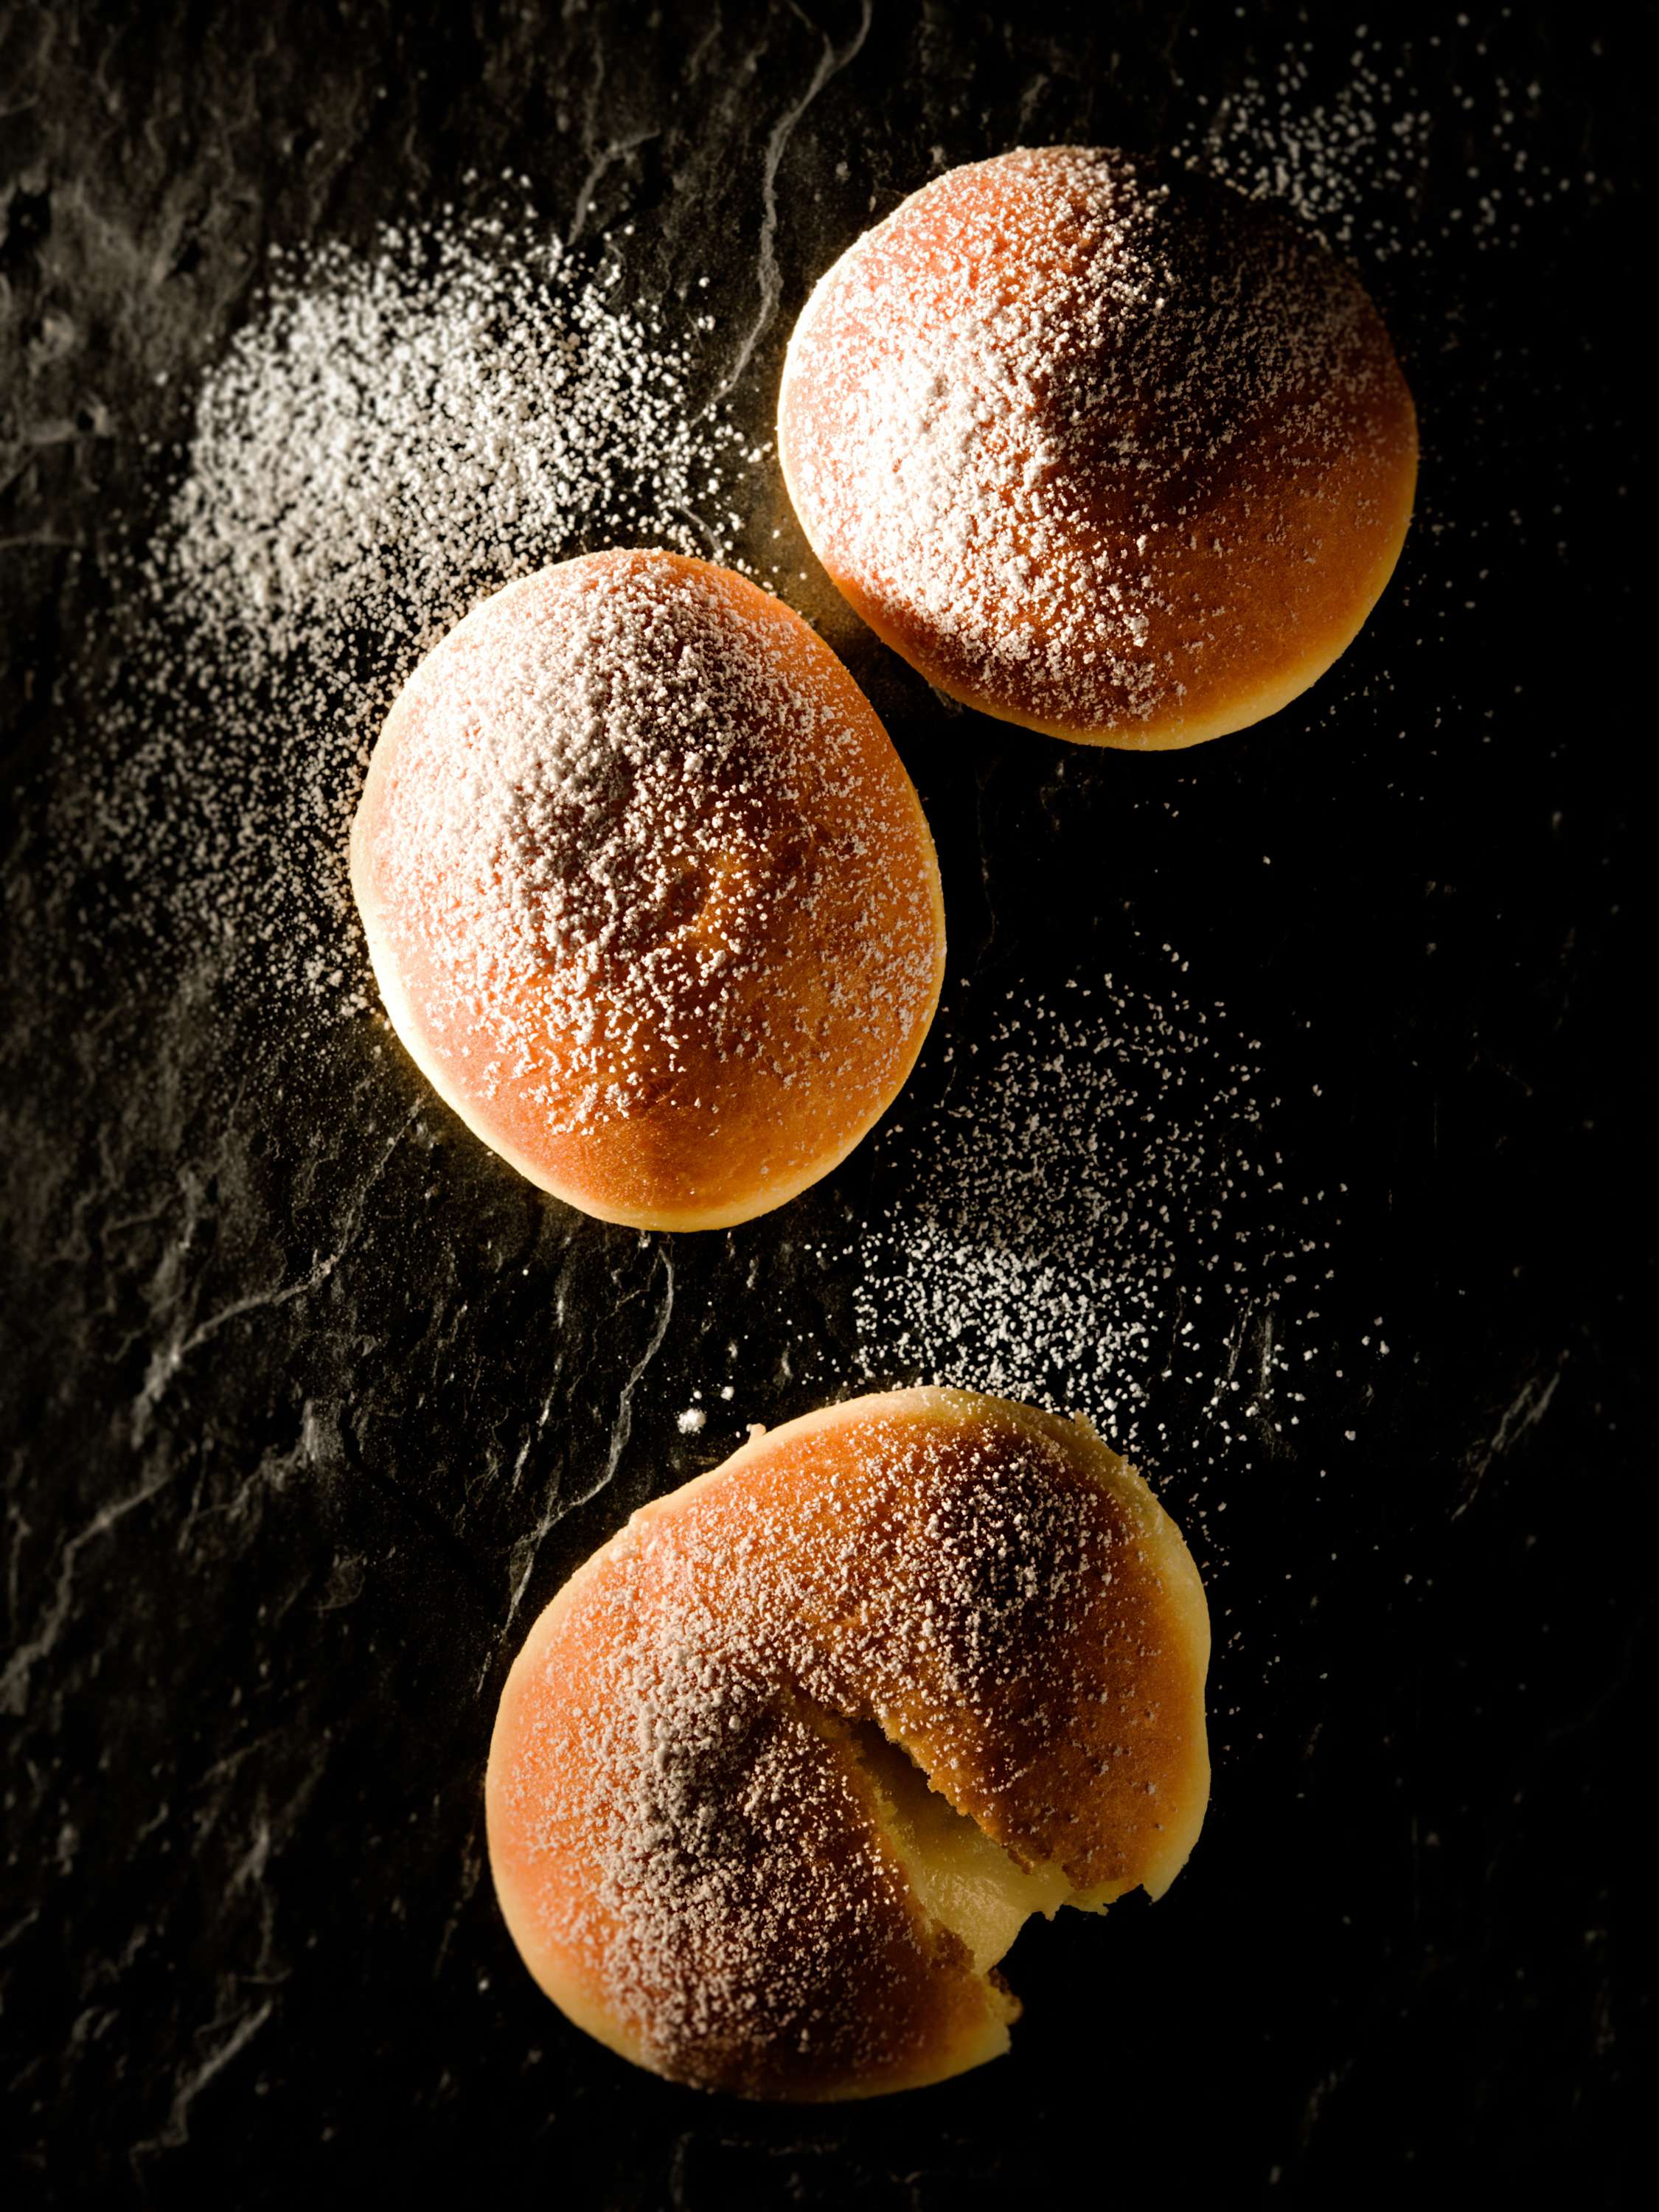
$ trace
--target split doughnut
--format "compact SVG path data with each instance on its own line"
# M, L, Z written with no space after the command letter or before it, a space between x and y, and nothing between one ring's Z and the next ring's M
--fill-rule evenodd
M936 1007L943 975L944 918L933 846L915 791L877 716L834 653L779 600L734 573L663 551L612 551L572 561L511 584L477 607L422 661L394 705L374 754L351 835L351 878L380 994L394 1029L433 1086L478 1135L528 1179L603 1219L664 1230L725 1226L777 1206L838 1164L892 1102L913 1066Z
M1210 1634L1202 1585L1180 1534L1141 1480L1086 1425L965 1391L923 1388L834 1405L757 1437L717 1468L643 1510L574 1575L533 1626L506 1680L489 1755L486 1794L489 1856L506 1923L532 1976L574 2023L627 2058L678 2081L751 2097L812 2100L865 2097L942 2080L1004 2051L1018 2008L994 1970L1027 1916L1069 1904L1096 1911L1139 1885L1159 1897L1182 1868L1204 1820L1209 1776L1202 1702Z
M813 291L789 343L779 408L780 455L796 514L831 580L877 633L942 691L999 718L1076 741L1145 750L1188 746L1260 721L1310 685L1352 642L1392 574L1410 519L1419 455L1414 408L1382 321L1358 278L1305 234L1258 204L1166 160L1059 146L1018 151L948 172L916 192L842 255Z

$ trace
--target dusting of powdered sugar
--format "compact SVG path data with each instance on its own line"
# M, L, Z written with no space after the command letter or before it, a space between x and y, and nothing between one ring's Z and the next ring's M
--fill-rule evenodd
M1596 196L1607 184L1593 169L1562 170L1531 143L1546 87L1495 58L1487 32L1461 13L1421 41L1402 41L1386 22L1340 29L1322 23L1285 43L1267 67L1248 73L1220 95L1191 89L1195 114L1173 139L1172 155L1251 195L1282 204L1336 251L1362 252L1371 264L1432 254L1449 240L1480 249L1510 245L1524 234L1528 216L1566 194ZM1189 88L1177 68L1176 88Z
M436 230L388 226L366 257L336 245L278 272L261 314L234 340L199 395L185 479L173 501L150 573L156 587L185 593L210 641L266 665L301 659L337 672L341 656L371 632L392 650L417 650L488 589L548 562L599 514L615 538L649 535L686 552L706 553L740 527L720 493L738 441L728 423L696 419L686 347L669 337L662 309L624 305L622 263L573 261L552 234L490 221Z
M344 871L346 832L371 742L398 686L428 645L503 582L596 544L644 541L718 559L736 538L745 473L763 459L720 410L702 402L707 318L630 303L625 230L578 258L527 208L516 214L387 226L364 252L337 244L276 260L267 291L200 388L174 490L151 542L129 559L121 680L106 707L123 759L81 834L95 864L128 865L150 886L146 927L232 951L297 1001L296 1018L326 1018L363 1004Z
M1315 474L1371 433L1354 424L1384 377L1388 348L1358 280L1291 228L1201 183L1179 165L1110 150L1060 147L1020 150L952 171L917 192L848 251L815 289L793 337L781 416L792 489L814 545L878 624L906 640L936 680L1024 719L1069 729L1132 727L1177 714L1224 623L1208 565L1287 468Z
M988 1808L1032 1863L1075 1861L1085 1887L1124 1847L1118 1812L1183 1755L1147 1717L1164 1693L1184 1698L1193 1663L1133 1517L1054 1441L1012 1429L892 1417L872 1409L792 1452L785 1478L755 1481L735 1468L689 1503L633 1524L565 1601L568 1613L537 1661L533 1691L492 1759L491 1787L530 1865L536 1938L589 1987L652 2063L680 2079L756 2094L859 2080L867 2087L938 2046L969 1962L915 1916L906 1876L877 1831L858 1731L871 1725L912 1749L951 1802Z
M517 583L478 608L423 661L387 727L382 801L362 830L380 933L439 1029L465 1033L470 1081L491 1096L507 1083L551 1133L629 1117L710 1060L763 1066L782 1087L849 1077L836 1055L850 1036L860 1064L915 1035L937 988L933 894L899 771L869 761L873 724L854 727L837 694L805 678L781 642L792 619L756 588L659 552L595 556ZM776 985L793 945L811 945L810 976ZM859 886L878 884L889 895L881 927Z
M1199 1479L1270 1432L1299 1426L1303 1370L1331 1350L1323 1311L1339 1250L1344 1186L1303 1182L1275 1131L1282 1104L1261 1044L1185 991L1179 957L1164 948L1168 975L1142 986L1103 976L1080 980L1050 999L1012 992L956 1048L952 1080L937 1105L904 1114L874 1139L871 1196L847 1243L823 1248L823 1257L849 1276L859 1372L870 1382L956 1383L1092 1418L1112 1443L1152 1478Z
M665 1570L647 1614L636 1613L603 1655L575 1743L551 1728L514 1778L528 1826L545 1852L591 1865L591 1890L561 1885L558 1905L542 1923L544 1938L594 1969L605 2006L658 2069L708 2087L735 2087L768 2050L828 2058L850 2035L834 2001L838 1967L870 1942L878 1917L894 1911L894 1871L878 1847L851 1777L777 1678L750 1587L759 1583L752 1554L739 1561L725 1602L714 1606L674 1564Z

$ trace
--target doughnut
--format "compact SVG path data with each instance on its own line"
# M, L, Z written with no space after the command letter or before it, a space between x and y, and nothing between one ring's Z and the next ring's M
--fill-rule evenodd
M1415 410L1382 320L1357 276L1277 214L1166 159L1064 146L1016 151L947 172L908 198L843 254L813 290L789 343L779 404L780 458L796 514L831 580L865 621L941 692L1002 720L1081 743L1152 750L1194 745L1273 714L1318 678L1355 637L1392 572L1410 519L1417 469Z
M916 793L878 719L838 658L796 614L750 580L708 563L660 551L614 550L570 561L509 585L474 609L422 662L395 702L373 754L351 836L350 878L380 995L395 1031L434 1089L483 1140L531 1181L597 1218L649 1229L729 1226L779 1206L833 1169L887 1109L913 1066L936 1007L943 976L944 923L937 859Z
M871 2096L943 2080L1006 2051L1018 2006L994 1968L1027 1917L1070 1905L1097 1911L1137 1886L1161 1897L1186 1862L1204 1820L1209 1776L1202 1701L1210 1632L1202 1585L1180 1534L1140 1478L1087 1425L967 1391L927 1388L862 1396L759 1433L720 1467L641 1510L565 1584L532 1628L506 1679L489 1758L485 1802L490 1865L506 1924L532 1977L574 2023L624 2057L675 2081L747 2097L820 2101Z

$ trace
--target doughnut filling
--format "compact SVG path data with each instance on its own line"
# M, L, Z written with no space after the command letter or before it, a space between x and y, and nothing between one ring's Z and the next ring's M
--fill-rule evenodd
M877 717L836 656L782 603L733 573L667 552L619 550L575 560L512 584L476 609L421 663L393 708L374 755L352 834L352 882L387 1014L430 1082L478 1134L530 1179L602 1218L663 1229L726 1225L777 1206L838 1164L890 1103L913 1066L937 1002L943 972L943 916L934 849L914 789Z
M780 398L780 453L791 496L812 547L855 611L936 687L995 716L1076 740L1146 750L1188 745L1244 726L1277 710L1315 680L1354 638L1391 574L1408 525L1418 465L1414 409L1382 322L1358 279L1305 235L1257 204L1172 163L1121 152L1065 147L1018 151L949 172L915 194L842 255L814 290L792 337Z
M756 2098L827 2100L872 2095L943 2079L1004 2051L1018 2007L994 1968L1028 1915L1070 1904L1097 1910L1138 1885L1160 1896L1181 1869L1202 1825L1209 1781L1202 1699L1210 1636L1202 1586L1179 1533L1140 1480L1086 1426L969 1392L922 1389L872 1395L820 1411L757 1438L714 1471L642 1510L568 1582L533 1626L503 1689L486 1782L489 1857L505 1919L532 1975L572 2020L625 2057L680 2081Z

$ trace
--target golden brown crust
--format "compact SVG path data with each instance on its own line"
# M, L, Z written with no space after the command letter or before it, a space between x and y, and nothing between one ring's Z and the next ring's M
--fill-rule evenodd
M876 632L940 689L998 717L1081 742L1154 750L1192 744L1262 719L1307 688L1352 641L1392 573L1409 520L1418 461L1414 410L1380 318L1354 275L1273 213L1178 167L1146 157L1066 147L1021 151L948 173L915 194L844 255L817 287L792 339L780 400L780 455L797 514L832 580Z
M921 1877L917 1826L894 1802L888 1767L860 1738L900 1747L943 1802L1002 1848L991 1859L1037 1871L991 1950L998 1954L1024 1912L1067 1900L1097 1905L1139 1883L1161 1894L1192 1849L1208 1794L1201 1696L1209 1636L1201 1588L1179 1534L1137 1477L1086 1428L969 1393L920 1389L857 1400L786 1425L640 1515L568 1583L535 1626L508 1678L491 1752L487 1796L492 1866L509 1927L538 1982L574 2018L627 2056L677 2077L753 2096L862 2096L945 2077L1003 2049L1013 2007Z
M779 1205L844 1158L896 1095L920 1051L943 981L943 912L933 845L914 790L878 719L839 660L791 610L733 573L662 552L613 552L567 563L508 586L477 609L424 660L394 706L372 761L352 835L352 880L387 1014L424 1073L475 1131L528 1178L603 1218L666 1229L726 1225Z

